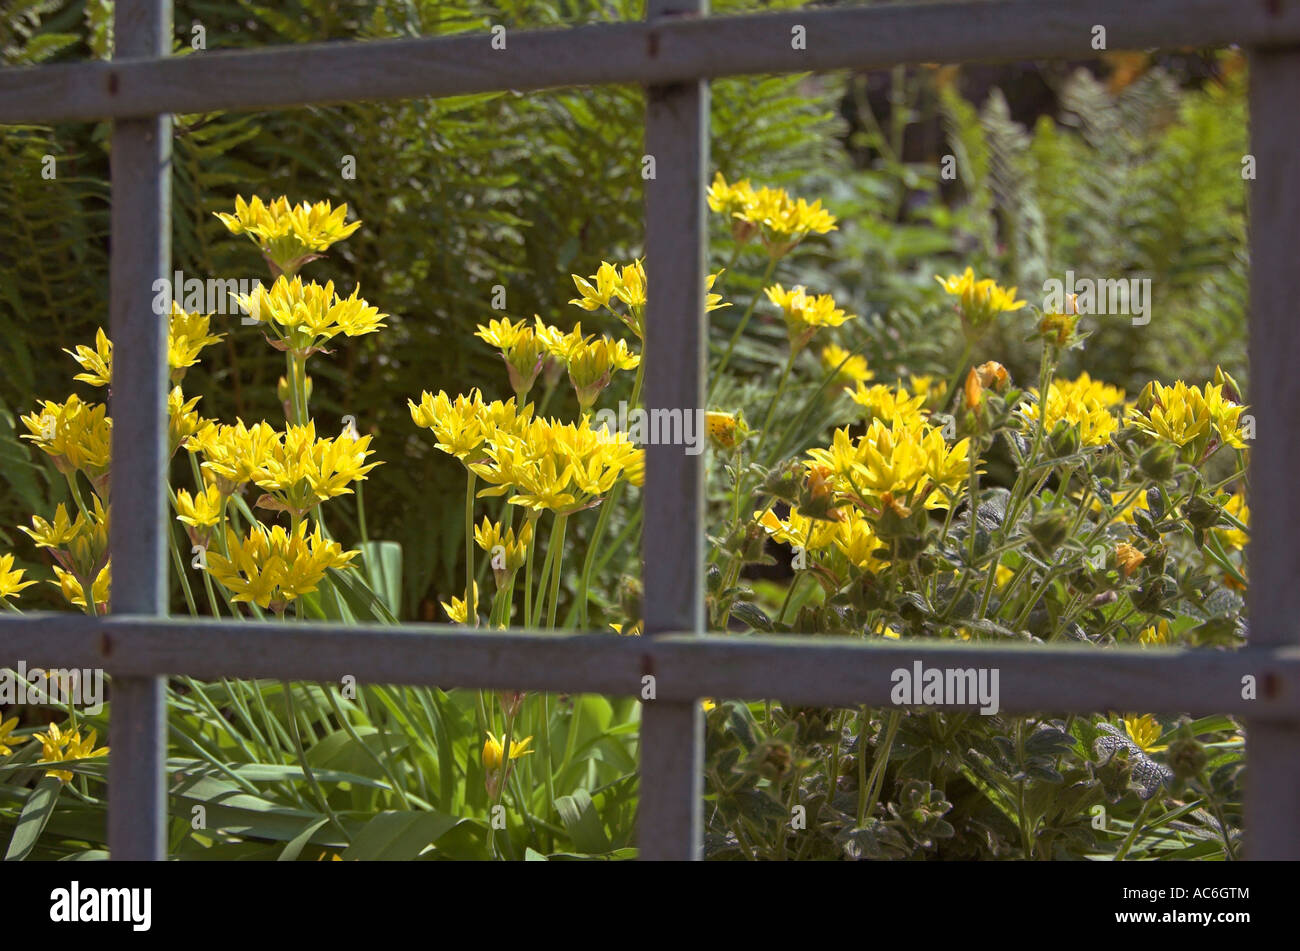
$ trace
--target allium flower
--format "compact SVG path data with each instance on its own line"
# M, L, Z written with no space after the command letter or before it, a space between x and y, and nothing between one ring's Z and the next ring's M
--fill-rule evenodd
M16 716L0 722L0 756L11 755L12 747L30 740L30 737L12 736L12 730L19 724Z
M108 747L94 749L97 738L97 731L93 730L83 739L78 729L70 733L63 733L56 724L51 722L46 732L35 734L34 738L40 742L43 750L39 763L56 763L105 756L109 751ZM74 775L70 770L51 769L46 771L46 775L56 777L65 782L71 782Z
M291 206L284 195L265 205L257 195L247 202L240 196L236 197L235 214L215 213L232 234L246 234L254 241L277 273L295 273L302 265L318 258L333 244L347 238L360 227L361 222L346 223L348 208L346 204L334 209L328 201Z
M262 607L282 611L287 603L315 590L328 569L345 567L360 552L343 550L340 543L323 538L319 525L308 535L306 519L298 523L296 530L287 531L281 526L267 527L259 523L250 527L249 535L242 538L228 528L226 534L228 557L210 550L206 557L206 568L215 580L234 593L233 601L252 602Z
M35 584L35 581L23 581L24 569L14 569L14 556L10 554L0 555L0 599L4 598L15 597L24 589ZM0 735L0 747L4 738Z

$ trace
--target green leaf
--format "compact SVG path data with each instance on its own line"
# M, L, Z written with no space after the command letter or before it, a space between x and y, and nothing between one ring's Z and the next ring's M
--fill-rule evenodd
M555 806L567 831L575 846L582 852L596 854L608 852L611 846L589 795L584 789L577 789L572 795L558 797L555 801Z
M353 839L352 843L343 854L344 860L410 860L415 858L428 846L435 843L442 835L457 825L460 819L436 812L386 811L375 815Z
M401 599L402 559L402 546L393 540L362 543L359 547L363 553L365 569L370 582L370 587L383 601L390 612L395 616L400 614Z
M20 861L26 859L38 841L58 801L63 781L55 776L44 776L28 798L19 817L5 857L5 861Z

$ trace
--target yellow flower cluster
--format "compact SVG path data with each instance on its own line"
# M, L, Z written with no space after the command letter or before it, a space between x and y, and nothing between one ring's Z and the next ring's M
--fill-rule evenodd
M866 505L938 508L947 508L968 479L971 461L969 457L970 441L967 437L948 447L940 429L924 422L897 420L891 423L875 417L862 436L853 439L846 428L836 429L829 447L808 450L809 468L822 467L830 473L832 488L841 496L860 499Z
M772 538L807 553L838 551L848 563L858 568L875 573L887 565L888 547L881 542L867 518L857 509L848 510L838 522L804 516L796 507L792 507L785 519L780 519L770 510L754 514L759 523Z
M387 316L359 297L359 288L346 298L337 294L332 281L322 285L315 282L305 282L299 277L280 276L268 291L265 285L259 285L248 295L235 295L236 302L247 314L270 329L276 339L267 338L273 347L302 358L322 350L325 342L341 334L354 337L375 332L386 326L382 320Z
M275 607L280 610L286 603L315 590L328 569L345 567L359 552L342 550L340 543L323 538L319 524L309 535L307 520L301 520L295 530L286 531L282 526L267 527L256 523L243 538L227 527L225 539L228 556L209 551L206 556L206 567L213 578L234 593L232 601L256 603L261 608Z
M66 475L81 470L93 481L107 475L110 461L112 423L103 404L86 403L74 394L62 404L44 400L38 410L21 418L29 432L23 438L30 439L42 451L49 455L57 469Z
M707 192L707 202L712 211L728 215L733 221L732 227L733 237L742 245L758 233L770 256L780 258L810 234L824 234L836 229L837 218L822 207L820 200L809 203L804 199L795 199L783 189L764 187L755 189L747 178L730 185L719 171Z
M1247 445L1239 423L1245 407L1224 395L1224 384L1207 383L1203 388L1178 380L1171 387L1154 380L1144 389L1135 406L1129 410L1129 422L1144 433L1180 448L1193 448L1197 456L1203 449L1214 434L1225 444L1235 449L1244 449Z
M360 227L361 222L346 223L348 208L346 204L334 209L328 201L292 206L284 195L266 204L256 195L249 202L237 195L234 214L215 213L232 234L250 236L277 272L293 273L304 264L317 258L334 243L346 239Z
M810 295L802 285L786 290L780 283L764 289L769 300L779 308L785 321L792 349L799 352L819 329L839 327L849 320L856 319L857 315L849 314L842 308L838 307L830 294Z
M186 370L197 363L203 349L224 339L225 335L210 333L210 316L186 311L173 301L169 317L168 358L171 381L175 385L183 379ZM101 328L96 331L95 348L79 345L73 350L65 350L84 370L73 378L95 387L111 386L112 358L112 342Z
M1020 412L1032 431L1042 413L1044 432L1050 435L1061 423L1078 431L1079 444L1086 447L1106 445L1119 427L1119 422L1112 410L1113 406L1123 401L1123 393L1116 388L1081 378L1074 382L1054 381L1049 384L1046 401L1037 399L1027 400L1020 405ZM1037 390L1030 390L1036 398ZM1118 393L1118 400L1112 398Z
M852 401L863 407L867 423L877 418L889 425L900 422L906 425L915 425L927 421L928 414L924 407L929 393L913 394L899 386L879 384L868 387L859 382L857 389L851 395Z
M976 279L972 269L968 268L960 275L950 275L946 278L936 275L936 279L945 292L956 298L964 330L970 335L976 335L984 329L1000 314L1017 311L1027 306L1026 302L1016 299L1016 287L1004 288L991 279Z
M422 393L420 403L408 402L413 422L420 427L430 429L437 439L436 449L454 456L466 465L483 457L485 444L496 438L499 432L513 432L532 418L532 403L517 410L515 400L484 402L480 390L474 389L467 395L459 395L453 399L442 390L435 396L426 391Z
M39 762L50 764L105 756L109 751L108 746L96 749L97 731L93 730L83 739L78 728L70 733L62 732L56 724L50 723L46 732L35 734L34 738L42 744L42 755ZM65 782L71 782L74 774L70 770L51 769L46 771L47 776L56 777Z
M647 282L643 261L635 260L631 264L620 267L608 262L602 262L596 273L585 278L576 274L571 275L580 296L568 302L592 313L603 308L625 324L640 339L644 339L644 321L647 296ZM707 276L705 308L708 312L731 305L723 302L720 294L709 293L722 271ZM620 301L626 308L625 312L614 305Z
M614 371L636 369L640 364L640 356L629 349L625 341L602 336L598 338L583 335L580 322L569 334L563 334L553 327L545 325L538 318L537 335L542 339L550 354L564 364L576 393L580 408L585 413L589 411L600 394L609 383Z
M479 325L476 335L500 352L507 368L510 385L520 403L525 399L543 368L549 353L548 342L523 320L513 322L507 319L492 320L486 325Z
M469 464L472 472L490 485L479 496L509 495L508 501L536 512L547 510L564 515L595 506L621 478L640 486L644 469L644 450L637 448L625 433L612 433L603 427L593 427L586 417L576 424L538 418L526 421L513 430L499 429L484 446L485 461Z

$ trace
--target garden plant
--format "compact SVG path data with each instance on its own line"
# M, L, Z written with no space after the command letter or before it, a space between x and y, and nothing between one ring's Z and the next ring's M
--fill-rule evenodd
M709 623L712 631L980 641L1229 648L1239 645L1249 513L1244 502L1251 424L1240 385L1222 369L1206 380L1153 380L1136 393L1061 366L1091 335L1088 303L1072 296L1042 308L972 268L936 275L939 303L927 317L960 341L941 372L873 367L848 307L805 276L804 255L843 224L823 203L718 173L707 197L723 238L702 308L716 324L709 405L698 408L709 446ZM175 677L168 682L170 852L179 858L521 858L634 855L639 705L635 698ZM995 709L937 713L919 684L887 709L818 709L756 699L707 698L707 855L718 858L1234 858L1240 849L1242 729L1230 717L1158 718L1137 710L1011 718ZM176 481L170 500L172 566L184 608L196 616L394 624L401 613L401 547L368 533L363 486L378 477L374 435L313 410L318 371L364 336L385 333L387 315L352 288L312 279L312 264L363 226L342 205L253 196L218 215L233 241L252 241L267 266L267 282L236 298L242 317L221 330L214 316L169 305L170 435ZM630 259L575 273L569 314L491 315L461 345L498 354L496 377L464 392L394 392L427 443L462 467L464 494L439 503L463 514L463 578L442 605L446 621L492 631L511 627L641 634L640 582L620 552L638 549L643 452L637 434L609 424L640 408L646 295L653 293L654 261ZM49 562L48 572L0 558L0 606L16 613L41 581L90 616L106 611L112 596L106 529L112 514L111 420L100 397L112 384L112 342L102 333L69 351L85 394L38 402L21 420L32 449L67 482L67 500L20 527ZM0 820L10 858L103 857L107 705L97 715L71 706L39 725L0 726ZM186 373L230 335L283 354L279 417L254 421L211 417L184 389ZM784 352L775 384L759 389L734 377L758 329L784 328ZM1037 352L1037 373L1020 380L987 349L991 338L1012 335Z

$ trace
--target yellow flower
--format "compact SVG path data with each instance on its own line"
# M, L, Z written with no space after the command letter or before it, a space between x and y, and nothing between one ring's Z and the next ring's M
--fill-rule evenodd
M12 754L12 746L28 741L31 737L17 736L12 736L12 730L19 724L16 716L0 722L0 756Z
M874 633L888 639L892 639L896 640L901 639L901 634L894 628L881 622L876 627Z
M1158 752L1167 749L1167 745L1155 745L1163 731L1156 719L1150 714L1144 715L1128 714L1123 719L1125 731L1130 739L1141 749L1147 753Z
M497 739L493 733L489 732L484 744L482 754L483 765L487 771L492 772L501 769L504 750L502 741ZM521 741L511 740L509 757L512 761L534 752L528 748L534 737L530 736Z
M489 484L479 495L492 496L510 493L508 501L534 511L549 510L561 514L569 514L599 503L621 477L637 484L643 471L644 450L638 449L626 433L608 431L603 425L593 427L589 418L584 417L578 424L563 424L555 420L533 419L513 430L499 429L484 446L485 462L469 464L470 470Z
M867 423L877 418L890 425L900 422L906 425L923 423L928 415L923 409L926 399L925 395L909 395L904 390L884 384L878 384L868 387L859 382L857 389L852 395L853 401L864 408Z
M173 301L169 326L168 357L172 384L179 383L185 374L186 369L196 364L203 349L224 339L225 334L209 334L210 316L186 312Z
M533 537L533 522L526 521L517 535L512 527L503 529L502 524L491 522L485 515L481 525L475 527L474 536L476 544L483 550L490 553L490 563L499 583L523 566L529 545Z
M450 621L457 624L466 624L468 618L467 599L453 597L450 602L440 602ZM477 582L473 586L474 603L478 606L482 603L480 599Z
M112 344L102 328L96 330L96 344L94 349L79 344L74 351L65 349L64 353L69 353L86 372L78 374L73 378L96 387L111 385L111 364Z
M322 538L319 525L308 535L306 519L300 521L295 531L287 531L281 526L267 527L259 523L251 526L248 536L242 538L227 527L226 536L227 557L210 550L205 559L209 574L234 594L233 601L251 603L282 610L286 603L315 590L328 569L345 567L359 552L342 550L340 543Z
M836 523L837 531L833 539L833 546L842 553L850 563L859 568L875 573L888 565L885 556L888 552L888 547L883 545L867 519L855 510L842 521ZM886 636L898 637L896 633Z
M857 384L862 384L874 378L874 374L869 369L865 357L851 352L833 343L822 348L820 355L821 364L824 372L835 374L831 385L850 388Z
M421 393L421 403L407 402L412 418L417 426L430 429L438 441L435 446L441 451L455 457L468 465L470 460L482 458L484 442L502 432L512 432L526 424L531 419L533 408L531 403L516 411L515 400L485 404L479 389L474 389L467 395L459 395L453 400L442 390L435 396L426 391Z
M244 484L252 481L279 438L279 434L266 422L260 422L248 427L239 419L232 425L209 422L205 423L183 443L189 452L202 454L202 469L216 478L218 485L227 496Z
M194 397L187 402L180 386L175 386L168 395L169 423L168 431L169 439L169 455L173 455L180 446L199 431L205 422L195 408L201 397Z
M1209 435L1214 419L1199 386L1189 386L1179 379L1173 386L1166 386L1157 381L1147 385L1139 399L1138 406L1130 410L1130 422L1143 432L1182 448ZM1145 411L1138 407L1149 406Z
M488 325L479 325L476 335L495 348L499 350L506 365L510 384L518 399L522 401L542 370L548 351L545 341L523 320L513 323L507 319L489 321Z
M107 473L110 462L112 423L104 405L83 402L75 394L62 404L43 400L40 410L21 418L30 432L21 438L31 439L42 451L51 456L56 467L65 475L79 469L94 481Z
M710 210L728 215L739 215L744 213L754 198L754 191L748 179L743 179L729 185L719 170L705 195Z
M264 453L251 475L252 482L272 495L275 505L268 499L259 500L259 505L285 510L300 516L320 503L344 494L352 494L349 483L364 480L368 472L381 463L365 461L374 451L369 449L371 435L356 437L347 431L334 438L316 437L314 421L301 426L289 425L283 433L275 433L275 439L264 445Z
M1162 618L1155 626L1147 627L1140 632L1138 639L1140 644L1145 647L1158 646L1168 646L1171 642L1171 633L1168 620Z
M796 286L787 291L782 285L777 284L765 289L765 294L771 302L781 309L792 348L797 352L802 349L819 329L840 326L849 320L856 319L857 315L847 314L845 310L838 307L830 294L809 295L803 286Z
M1207 411L1220 439L1233 449L1246 449L1246 443L1240 424L1240 417L1246 407L1223 395L1224 386L1207 383L1204 388L1204 397Z
M55 517L52 523L39 516L32 516L32 530L19 525L19 529L31 537L38 547L53 548L61 548L78 535L83 527L84 518L79 514L75 522L70 519L65 505L61 502L56 508Z
M269 289L260 284L251 294L235 296L236 303L250 316L269 327L278 338L270 342L278 349L287 351L301 358L322 350L325 342L340 334L353 337L375 332L386 326L382 320L387 316L359 297L359 287L347 298L336 294L332 280L324 285L281 276Z
M969 439L963 439L951 447L947 446L940 429L925 424L896 421L890 424L877 417L872 420L865 434L855 440L851 439L846 428L835 430L830 448L812 448L808 453L811 464L825 466L834 474L838 490L845 493L865 492L879 500L886 494L903 506L922 504L927 508L948 508L948 497L935 489L942 488L954 495L965 485L969 472Z
M976 280L972 268L967 268L962 275L951 275L946 278L936 275L935 279L948 295L958 298L958 308L965 331L970 335L978 334L1000 314L1017 311L1027 306L1026 302L1016 299L1016 287L1004 288L991 279Z
M84 610L87 606L82 582L78 577L56 565L52 567L58 581L50 582L59 586L62 594L69 603ZM94 598L96 614L103 614L108 607L111 585L111 565L107 565L98 572L92 585L92 593Z
M187 525L197 528L204 528L217 525L221 518L223 497L217 486L213 484L207 486L205 490L192 496L186 489L177 490L176 499L177 519Z
M172 384L179 383L188 368L196 364L203 349L225 338L223 334L209 334L210 315L187 313L173 300L169 318L168 359ZM112 373L112 343L102 329L97 329L94 349L79 344L74 351L65 349L86 372L78 374L73 378L96 387L110 386Z
M784 520L777 517L770 509L754 513L754 517L773 539L806 552L822 551L831 547L841 540L839 523L805 516L792 507Z
M1052 385L1066 397L1079 396L1109 410L1114 409L1124 404L1126 397L1125 391L1105 382L1093 379L1087 372L1083 372L1073 380L1058 378L1053 380Z
M63 733L56 724L51 722L46 732L36 734L34 738L40 741L43 751L39 763L58 763L82 759L102 757L110 751L108 747L94 748L98 731L92 730L83 740L78 729L70 733ZM74 775L70 770L51 769L46 771L46 775L56 777L65 782L71 782Z
M13 569L14 557L11 553L6 555L0 555L0 598L16 597L24 588L36 584L36 581L23 581L24 569Z
M598 338L583 337L580 324L569 334L553 339L549 346L552 355L563 361L583 412L589 410L599 395L609 383L614 371L635 369L640 364L640 357L630 351L625 341L602 336Z
M92 507L88 515L79 513L70 523L65 506L61 504L56 508L54 523L50 523L39 516L33 516L31 529L20 526L20 530L31 537L38 547L49 549L57 564L72 573L72 577L80 578L97 577L105 566L108 558L108 529L109 515L98 496L92 496ZM96 596L100 591L100 584L97 580L95 586ZM80 594L80 585L75 592ZM56 566L56 574L61 570Z
M741 210L733 213L733 218L758 229L762 240L770 256L776 258L783 256L810 234L824 234L836 229L836 217L822 208L820 200L809 203L804 199L795 199L783 189L763 187L752 191Z
M1054 382L1049 385L1045 409L1041 400L1026 400L1018 408L1032 430L1042 410L1044 431L1049 436L1060 423L1077 430L1080 444L1084 446L1105 446L1120 426L1105 397L1095 389L1072 386L1063 387ZM1036 397L1038 391L1031 391Z
M712 699L706 698L701 699L701 708L702 712L707 713L716 708L716 704Z
M361 221L345 224L348 208L346 204L334 209L328 201L290 206L284 195L265 205L257 195L247 202L237 195L235 214L215 213L233 235L248 234L278 271L292 273L304 264L317 258L334 243L347 238L361 225Z

